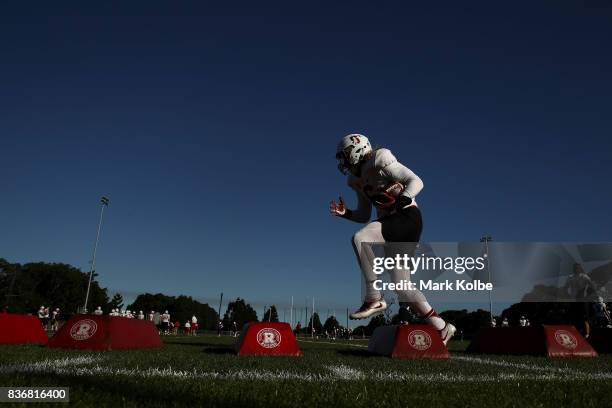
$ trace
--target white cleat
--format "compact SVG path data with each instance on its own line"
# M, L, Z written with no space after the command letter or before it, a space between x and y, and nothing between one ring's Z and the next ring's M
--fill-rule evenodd
M440 335L445 346L446 346L449 341L454 335L456 333L456 329L454 325L447 323L447 325L443 328L445 329L440 330Z
M379 314L383 312L387 309L387 305L384 299L374 301L364 302L361 307L350 315L350 319L354 320L365 319L371 316Z

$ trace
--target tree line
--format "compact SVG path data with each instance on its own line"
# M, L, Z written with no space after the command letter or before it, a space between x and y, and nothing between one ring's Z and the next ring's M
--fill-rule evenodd
M0 306L16 313L36 313L40 306L59 307L63 313L71 314L77 312L83 305L89 274L73 266L63 263L52 263L38 262L21 264L9 262L0 257ZM193 316L197 316L201 329L216 330L220 319L226 331L233 329L235 321L238 330L247 322L258 321L257 311L241 297L231 301L221 319L216 310L207 304L198 301L189 296L170 296L159 293L155 294L146 293L138 295L132 304L125 305L121 294L117 293L110 297L107 288L101 287L94 272L91 285L89 302L90 310L100 305L107 314L112 309L127 309L137 312L141 310L147 315L151 310L161 313L167 310L171 315L173 321L179 321L182 325ZM539 303L521 302L511 306L502 313L502 317L507 317L512 322L517 321L521 315L527 316L533 324L552 324L567 323L569 304L556 302ZM452 322L467 335L474 333L479 329L491 323L488 311L447 310L440 314L444 319ZM311 334L314 326L315 333L319 334L343 328L335 316L330 316L322 324L319 314L315 312L308 317L306 322L301 322L301 333ZM398 323L398 316L387 314L374 317L366 324L353 329L355 335L370 335L379 326ZM273 305L265 311L262 321L279 322L278 309ZM413 323L420 322L416 316L412 316L409 321Z
M36 314L41 306L60 309L64 316L76 313L82 309L90 274L68 264L38 262L21 264L8 262L5 258L0 258L0 308L14 313ZM88 304L90 311L99 306L107 313L113 309L127 309L137 313L142 310L146 316L151 311L162 313L168 311L173 321L179 321L182 325L193 316L197 317L200 328L210 330L216 329L219 321L219 314L209 305L198 301L189 296L170 296L159 293L155 294L146 293L138 295L132 304L125 304L122 295L116 292L111 298L107 288L101 287L94 272L91 284ZM238 298L229 303L222 320L226 328L230 329L235 321L240 329L245 323L258 320L257 314L253 307L243 299ZM275 306L271 306L262 320L278 321L278 314Z

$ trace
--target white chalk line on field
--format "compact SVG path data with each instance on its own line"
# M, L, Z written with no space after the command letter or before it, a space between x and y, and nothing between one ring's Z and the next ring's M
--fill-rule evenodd
M477 357L459 356L452 356L453 360L465 361L473 363L485 364L508 368L532 371L547 372L556 372L564 374L589 375L589 373L582 372L565 367L566 368L545 366L536 366L520 363L514 363L503 360L489 359ZM367 345L354 344L341 342L337 343L331 342L307 340L298 339L298 341L309 343L320 344L343 345L360 348L367 348Z
M502 367L510 368L533 371L552 372L557 372L566 373L571 370L567 368L554 367L546 366L535 366L522 363L515 363L500 359L488 359L479 357L457 356L452 356L453 360L465 361L474 363L492 365Z
M482 357L456 356L452 356L453 360L465 361L475 363L493 365L501 367L509 368L532 371L547 372L556 372L564 374L590 375L592 374L575 370L568 367L535 366L522 363L514 363L503 360L480 358ZM337 343L331 342L307 340L298 339L298 341L317 344L343 345L360 348L367 348L367 345L354 344L341 342Z
M325 366L326 372L318 373L303 373L284 370L258 370L242 369L224 372L218 371L178 370L171 367L159 368L112 368L100 365L103 359L99 357L76 357L0 366L0 374L50 374L82 377L106 375L133 378L159 378L183 380L205 379L214 380L246 380L269 381L290 380L312 382L360 381L379 382L447 383L501 382L514 381L564 381L587 380L612 380L612 373L550 372L539 374L529 374L507 373L472 375L468 375L449 373L440 373L426 374L368 370L361 370L344 365L335 365Z
M522 370L545 372L576 376L576 377L583 376L604 374L608 376L608 373L590 373L570 368L571 367L536 366L523 363L517 363L511 362L501 359L488 359L479 357L457 356L451 357L456 360L464 361L481 364L485 364L497 366Z

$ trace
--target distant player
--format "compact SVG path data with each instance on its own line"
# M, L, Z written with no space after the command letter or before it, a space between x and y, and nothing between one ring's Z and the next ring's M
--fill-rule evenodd
M596 303L593 304L595 324L596 327L603 328L612 328L612 319L611 315L603 298L599 296Z
M568 279L564 288L569 296L575 300L571 305L570 310L570 318L575 327L587 338L590 336L590 303L596 299L597 292L597 288L588 274L586 274L581 264L575 263L573 266L573 273Z
M46 328L47 323L45 319L45 309L44 305L40 307L37 314L39 320L44 329L45 328Z
M383 312L387 309L387 305L380 292L374 288L373 282L379 278L372 270L372 255L361 243L403 242L418 243L422 230L421 214L414 199L423 187L423 183L417 175L399 162L389 150L384 148L372 149L368 138L360 134L351 134L342 138L338 145L336 155L339 170L348 176L348 185L356 192L358 203L356 210L347 209L341 196L339 202L331 201L330 206L331 214L360 223L369 223L354 235L352 241L356 256L361 268L366 288L362 306L350 315L351 319L364 319ZM397 291L401 308L410 308L436 329L446 344L456 331L455 327L441 319L420 291ZM370 222L372 207L376 207L377 219ZM409 279L409 273L400 279ZM392 281L399 282L396 276Z
M223 329L224 326L223 325L222 321L218 321L217 327L218 335L219 336L221 336Z
M94 310L93 314L99 316L103 315L103 310L102 312L101 306L97 306L96 310Z
M61 309L57 308L53 310L51 317L51 330L55 332L57 331L59 327L60 310Z
M194 314L191 319L191 334L193 335L197 335L197 331L199 327L198 324L198 320L196 316Z
M170 315L167 310L161 315L161 320L162 330L164 334L169 334L170 326Z

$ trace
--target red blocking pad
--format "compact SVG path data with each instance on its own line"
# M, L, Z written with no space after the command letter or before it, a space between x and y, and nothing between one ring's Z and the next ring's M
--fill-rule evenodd
M46 345L48 341L48 336L44 330L40 321L37 317L29 315L14 314L8 313L0 313L0 344L25 344L29 343Z
M54 337L49 340L48 347L60 348L88 349L99 350L121 350L147 348L159 348L163 345L157 329L152 322L145 320L130 319L122 317L110 316L80 315L75 315L62 326Z
M400 358L413 359L417 358L446 359L451 357L439 334L431 325L396 325L394 326L385 326L376 328L368 344L368 350L375 354L389 356L393 358Z
M543 325L546 338L547 348L547 356L552 357L596 357L597 353L593 348L574 326L555 326Z
M550 357L596 357L597 353L578 331L573 326L565 325L542 325L544 326L487 328L481 330L468 347L467 351L473 353L490 354L544 355Z
M295 337L288 323L268 322L252 322L246 324L243 328L236 344L237 354L242 356L251 355L299 356L303 355L299 348Z

